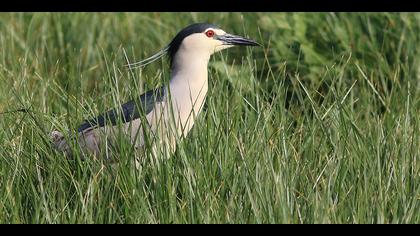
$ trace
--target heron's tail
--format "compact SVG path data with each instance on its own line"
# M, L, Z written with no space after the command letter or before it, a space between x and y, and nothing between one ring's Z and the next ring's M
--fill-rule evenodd
M68 156L71 156L71 149L64 136L61 132L55 130L50 133L50 138L52 141L53 145L58 151L63 152Z
M62 152L69 158L73 158L73 151L76 151L80 153L80 158L84 159L92 154L95 158L98 158L100 153L99 144L100 142L99 137L96 133L94 129L90 129L90 130L80 133L75 137L70 138L70 140L66 140L65 136L60 132L55 130L50 133L50 138L56 150ZM70 143L67 142L75 139L78 139L78 146L77 150L73 150Z

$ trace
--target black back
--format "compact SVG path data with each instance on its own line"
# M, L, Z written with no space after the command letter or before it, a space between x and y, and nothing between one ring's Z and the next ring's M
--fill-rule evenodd
M215 25L207 23L196 23L188 26L179 32L171 42L169 45L169 49L168 50L170 62L171 66L172 66L173 59L181 44L184 38L192 34L197 33L202 33L208 28L220 29L219 28L219 27Z
M136 100L132 100L122 105L120 108L111 110L104 113L93 119L87 120L82 124L78 128L78 132L82 132L90 128L94 128L103 127L107 124L117 125L119 120L122 119L121 122L126 123L136 119L140 118L141 114L145 114L146 115L152 111L155 103L163 101L164 93L164 89L165 88L162 87L149 91L143 94Z

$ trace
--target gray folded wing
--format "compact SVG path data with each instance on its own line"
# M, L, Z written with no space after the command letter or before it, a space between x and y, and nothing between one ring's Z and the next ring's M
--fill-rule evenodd
M78 127L78 132L82 132L88 129L93 128L103 127L106 125L110 125L114 126L118 124L119 121L126 123L139 118L142 114L146 115L152 111L156 102L160 102L163 101L164 93L164 89L165 88L161 87L156 89L148 91L140 96L136 99L128 102L122 105L118 108L108 111L92 119L86 120Z

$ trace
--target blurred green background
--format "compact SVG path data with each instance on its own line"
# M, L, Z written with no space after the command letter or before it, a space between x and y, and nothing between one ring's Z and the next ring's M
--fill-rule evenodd
M416 13L0 13L0 112L27 107L34 112L0 115L0 223L233 223L420 223L420 197L419 144L420 14ZM108 171L103 162L68 160L49 147L47 133L54 129L65 130L78 125L81 121L166 82L169 77L168 62L163 60L150 65L143 70L128 71L123 65L148 57L168 44L180 29L194 22L208 22L218 25L227 32L249 37L261 43L261 48L233 48L213 56L209 66L210 89L205 109L196 126L171 159L154 162L147 157L138 172L132 169L129 152L121 152L119 158L127 161L116 171Z

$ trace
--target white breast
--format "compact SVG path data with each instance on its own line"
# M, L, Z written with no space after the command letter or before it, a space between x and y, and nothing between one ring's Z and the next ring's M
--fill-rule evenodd
M188 81L182 83L180 82L171 82L169 88L170 89L169 96L170 100L168 100L171 104L174 119L177 125L178 135L186 136L194 124L194 121L200 113L205 102L208 89L207 74L204 78L192 82Z

